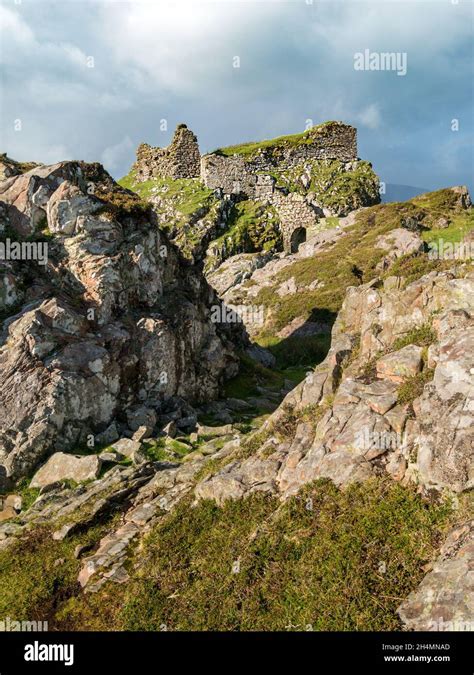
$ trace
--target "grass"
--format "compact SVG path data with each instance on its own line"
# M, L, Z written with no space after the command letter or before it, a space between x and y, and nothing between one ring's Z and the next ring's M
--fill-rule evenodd
M277 368L281 370L289 368L293 368L302 366L313 367L323 361L326 356L330 346L331 337L330 334L320 334L312 336L290 337L284 339L274 338L268 338L260 341L261 346L268 348L271 353L275 356Z
M187 449L185 444L173 439L167 439L163 438L155 441L153 444L145 445L142 448L143 453L148 460L157 462L170 461L180 461L188 454L197 448L199 444L191 444Z
M189 216L204 208L209 208L215 202L213 190L207 188L201 183L199 179L165 179L155 178L142 182L136 181L135 174L132 170L129 174L118 181L121 186L136 193L144 200L148 201L154 197L157 196L166 198L183 216Z
M219 148L212 153L225 156L240 155L249 159L256 154L262 149L278 150L305 144L310 144L314 142L314 137L318 135L327 132L337 122L329 121L313 127L305 132L281 136L271 139L254 142L250 142Z
M107 525L97 525L85 533L56 543L48 529L38 529L6 551L0 551L0 616L49 621L50 630L201 630L285 630L290 623L294 626L310 625L314 630L397 630L400 626L394 609L418 585L424 574L422 567L436 555L436 549L453 516L449 504L426 502L412 489L387 480L375 479L363 484L354 484L341 492L327 479L315 482L281 505L277 499L258 493L247 499L226 502L222 508L207 500L190 509L189 500L183 502L156 526L139 550L140 569L128 565L132 580L124 586L109 584L95 594L82 594L76 580L81 564L72 554L77 544L94 544L104 535Z
M214 194L213 190L207 188L201 183L199 179L164 179L156 178L137 183L134 172L130 172L129 174L118 181L120 185L135 192L143 199L148 201L155 196L165 197L168 200L173 203L174 207L183 215L191 215L201 209L210 207L214 201Z
M10 616L16 620L41 621L49 621L51 630L59 620L59 613L69 599L81 593L77 577L82 563L74 558L74 549L79 544L89 545L99 541L113 521L107 525L103 524L97 525L87 531L60 542L52 540L52 531L48 528L36 528L8 549L0 552L0 617Z
M258 385L270 388L279 389L283 386L284 378L281 374L273 370L267 368L252 359L242 351L239 355L240 361L240 365L239 372L237 376L227 381L224 386L224 394L226 398L232 398L245 399L254 396L259 396Z
M119 589L120 602L104 607L103 621L108 628L146 631L167 630L285 630L290 623L295 627L310 626L314 630L395 630L400 628L395 608L421 580L424 574L422 567L434 557L441 535L449 520L451 508L446 504L427 503L413 490L388 481L374 480L339 491L330 481L319 480L281 506L276 499L260 494L247 499L227 502L221 509L208 500L191 509L185 501L152 531L141 553L142 567L130 585ZM88 616L78 616L76 610L76 627L87 627Z
M422 395L425 385L433 379L434 373L434 369L424 368L421 372L407 378L404 381L398 389L398 404L412 404L415 399Z
M31 488L30 485L31 479L23 478L17 485L15 489L15 494L21 495L22 503L22 512L27 511L33 504L38 497L40 492L40 488Z
M436 341L436 335L432 327L430 322L427 322L422 325L413 329L403 336L395 340L390 351L397 351L408 345L414 344L420 347L428 347Z
M435 228L422 232L422 239L427 243L433 242L438 240L442 240L446 243L457 243L462 241L465 235L469 233L474 227L474 212L466 214L454 216L451 221L448 227L440 229L441 228Z

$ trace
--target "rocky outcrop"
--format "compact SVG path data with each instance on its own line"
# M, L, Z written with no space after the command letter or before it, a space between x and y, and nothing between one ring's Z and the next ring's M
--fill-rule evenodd
M416 483L425 490L446 490L459 493L472 488L474 479L473 414L474 387L472 376L474 365L474 277L468 266L458 270L430 274L405 287L401 279L388 278L383 285L377 281L349 290L333 329L331 348L324 362L290 393L264 426L269 441L257 455L229 466L197 487L196 495L221 501L238 494L242 496L258 489L286 496L296 493L304 484L321 477L331 478L338 486L361 480L385 471L397 480ZM289 416L300 420L287 438L279 433ZM424 326L433 323L431 344L419 344Z
M36 167L42 166L38 163L32 162L19 162L7 156L8 154L4 153L0 155L0 182L10 177L22 174Z
M181 401L199 403L216 397L225 378L236 374L238 366L232 339L245 341L241 326L210 321L211 308L220 302L197 269L185 263L157 226L152 213L135 195L119 187L100 166L66 162L40 168L9 179L0 185L3 231L20 240L29 235L33 243L47 245L47 264L36 264L35 260L15 261L6 275L8 292L3 306L15 308L16 314L4 320L0 356L0 369L3 385L0 395L0 463L9 478L15 479L28 473L51 453L93 443L115 420L122 432L128 429L127 410L145 404L160 415L164 406L179 406Z
M298 494L305 485L319 478L329 478L340 487L385 474L404 484L415 484L424 495L467 493L474 485L474 276L468 264L448 271L431 273L410 284L397 276L350 289L333 328L331 348L324 362L290 393L243 452L197 485L194 492L196 499L212 499L221 504L230 499L240 499L261 491L285 498ZM473 528L470 522L456 527L441 548L440 555L421 584L400 606L398 612L406 628L411 630L462 631L473 629Z
M156 213L136 195L117 186L101 166L69 161L13 175L0 184L0 222L2 237L26 245L33 257L4 260L0 269L0 306L3 321L0 336L0 491L10 490L14 481L35 471L24 510L19 495L9 495L0 506L0 548L6 548L37 527L47 526L46 535L58 542L101 524L101 535L73 553L81 561L78 582L86 592L99 591L106 582L124 584L147 560L134 555L135 546L182 501L214 500L218 504L262 492L286 500L322 477L341 487L377 476L414 486L425 496L457 495L460 502L473 486L474 275L470 264L442 264L414 281L399 276L405 260L427 269L420 229L447 217L442 208L431 214L425 203L377 207L356 213L350 209L373 201L378 190L371 167L355 161L352 131L341 142L343 159L307 159L307 147L275 143L235 159L235 166L250 161L284 162L303 153L307 160L277 177L259 174L254 184L265 204L280 203L287 254L271 250L232 257L208 276L228 305L252 306L260 295L284 307L292 297L304 296L272 335L282 338L326 333L348 290L332 330L331 346L326 358L297 386L277 374L274 389L256 384L247 400L216 401L225 380L238 372L237 347L267 367L276 365L269 352L249 343L239 321L231 318L193 261L201 260L210 239L227 226L232 208L250 201L204 190L195 179L187 181L188 203L183 208L179 189L173 193L185 212L189 203L197 233L186 261L159 226ZM407 628L436 630L440 619L457 624L471 618L472 523L466 522L451 533L420 587L400 605L399 614ZM141 149L152 176L171 176L196 170L188 167L190 132L181 126L175 146L185 154ZM466 209L469 202L463 189L448 194L454 209ZM321 226L305 239L291 237L298 228L310 231L313 213ZM321 306L313 294L324 289L338 300ZM175 240L190 233L176 219L171 230ZM166 186L154 196L166 217ZM339 265L343 270L341 289L330 285ZM322 216L349 211L350 215L333 223ZM263 410L272 413L258 429L255 415ZM307 306L327 312L303 315ZM344 180L358 187L344 194ZM354 255L361 238L362 257ZM40 244L45 257L35 259Z
M233 256L220 265L216 271L207 274L208 281L221 298L231 289L238 286L251 277L254 271L263 267L273 258L274 254L271 252L262 252L260 253L240 254Z

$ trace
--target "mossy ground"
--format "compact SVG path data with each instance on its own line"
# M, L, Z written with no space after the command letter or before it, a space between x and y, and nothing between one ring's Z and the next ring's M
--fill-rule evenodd
M87 531L60 542L52 540L52 530L47 527L36 527L14 545L0 552L0 618L8 617L20 621L48 621L50 631L60 619L61 611L70 598L78 597L81 591L77 578L82 563L74 557L75 546L95 544L115 522L112 518L107 524L98 524Z
M329 480L317 481L283 504L261 493L244 500L227 502L222 508L207 500L193 508L185 501L154 528L141 548L135 551L140 569L129 566L133 579L125 586L108 585L96 594L82 594L75 579L80 565L71 554L79 539L54 543L44 531L31 534L26 542L0 554L0 615L50 620L50 629L155 630L312 630L395 630L400 627L395 608L423 578L423 566L436 555L436 549L452 517L448 503L427 503L415 491L386 480L374 480L339 491ZM81 543L97 539L100 531L92 530L81 538Z
M144 200L148 200L155 196L165 196L175 207L182 215L190 215L201 209L211 206L214 201L214 195L213 190L208 189L197 179L163 179L155 178L142 182L138 182L133 171L118 181L121 186L133 191L140 195Z

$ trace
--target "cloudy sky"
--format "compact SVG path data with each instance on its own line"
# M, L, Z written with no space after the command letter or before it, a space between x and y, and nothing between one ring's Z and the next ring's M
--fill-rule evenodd
M116 178L128 172L137 145L144 140L153 145L167 145L177 123L184 122L197 134L202 153L223 145L303 131L310 120L315 124L328 119L342 120L359 128L359 156L371 160L382 181L431 189L457 184L473 185L474 96L473 57L473 5L471 0L375 0L368 2L353 0L231 1L165 0L0 0L2 90L0 150L19 160L35 160L49 163L64 159L100 160ZM406 54L408 72L354 69L354 55L366 51Z

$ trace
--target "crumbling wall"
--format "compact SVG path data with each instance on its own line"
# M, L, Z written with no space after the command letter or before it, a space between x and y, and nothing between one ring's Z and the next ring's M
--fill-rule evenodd
M142 182L154 178L164 178L175 179L200 177L200 155L197 137L185 124L179 124L175 131L171 144L167 148L153 147L145 143L141 144L137 150L137 159L133 167L137 181Z
M276 169L283 171L290 169L309 161L328 159L337 159L343 162L348 162L357 159L357 130L351 126L336 122L318 126L309 131L299 143L283 142L268 146L263 146L250 156L236 154L228 156L217 153L205 154L201 159L201 178L206 186L212 189L221 189L226 194L242 194L251 199L257 198L258 188L262 183L258 180L261 175L270 174Z

